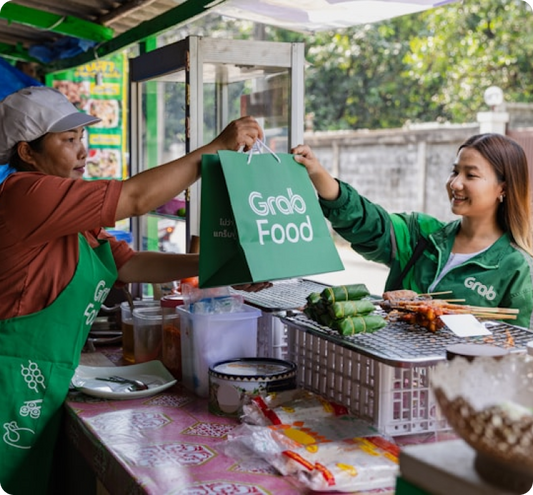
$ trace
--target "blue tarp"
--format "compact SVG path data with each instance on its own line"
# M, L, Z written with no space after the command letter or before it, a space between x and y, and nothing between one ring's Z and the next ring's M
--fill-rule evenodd
M42 86L42 83L24 73L13 66L4 59L0 57L0 99L4 98L8 95L25 87L32 86Z
M27 86L43 86L43 84L19 70L2 58L0 56L0 100L12 93ZM3 182L8 175L14 170L4 165L0 165L0 183Z
M96 46L96 42L92 41L70 37L63 37L51 43L47 43L39 45L34 45L29 48L28 52L33 57L44 63L48 63L55 60L69 58L87 51Z

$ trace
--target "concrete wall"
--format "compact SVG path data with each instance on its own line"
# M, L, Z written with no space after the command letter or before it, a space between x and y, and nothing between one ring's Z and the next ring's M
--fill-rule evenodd
M451 170L458 146L468 137L479 132L479 124L467 124L458 126L446 125L423 126L401 129L330 132L309 132L304 135L305 143L311 146L325 167L336 177L353 185L362 194L392 212L422 211L444 220L449 220L454 218L450 211L445 185L446 180Z

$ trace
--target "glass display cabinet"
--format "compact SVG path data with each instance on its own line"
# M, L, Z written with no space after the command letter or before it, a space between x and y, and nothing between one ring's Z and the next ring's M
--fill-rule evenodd
M288 43L210 38L191 36L183 40L146 53L130 60L130 127L131 175L179 157L210 141L232 120L244 115L253 115L261 124L265 133L265 142L271 149L280 152L288 152L291 147L303 141L304 119L304 47L302 43ZM158 210L134 220L132 228L135 249L187 252L191 236L199 234L200 210L200 183L198 182L182 194Z

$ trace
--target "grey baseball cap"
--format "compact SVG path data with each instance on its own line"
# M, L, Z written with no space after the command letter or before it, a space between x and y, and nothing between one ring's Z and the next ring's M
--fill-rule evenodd
M0 165L8 162L16 144L23 141L29 142L40 137L49 132L64 132L78 127L90 125L99 122L101 119L80 111L60 92L54 89L42 86L43 87L27 87L9 95L0 102Z

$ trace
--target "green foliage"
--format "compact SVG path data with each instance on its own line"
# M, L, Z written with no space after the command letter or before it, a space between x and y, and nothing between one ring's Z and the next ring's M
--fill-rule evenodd
M491 85L502 87L507 101L522 102L533 102L533 32L530 27L532 18L531 8L521 0L464 0L443 7L370 25L353 27L345 30L305 37L307 61L311 64L306 73L306 112L314 114L315 130L398 127L408 122L429 122L434 121L475 122L477 112L487 109L483 99L484 90Z
M397 127L409 122L474 122L478 111L488 110L483 100L484 90L493 84L501 87L508 102L533 102L533 37L531 8L522 0L462 0L439 8L378 23L309 35L209 15L175 35L180 39L188 34L305 43L308 66L306 70L306 113L314 115L314 130L324 130Z
M426 12L420 16L426 27L426 32L410 37L411 49L405 58L406 68L404 75L411 78L424 89L437 83L432 99L434 105L443 109L447 118L456 122L475 121L476 112L486 109L483 99L483 90L492 85L499 86L503 91L507 101L524 102L533 102L533 81L532 77L533 35L530 27L532 18L531 8L521 0L486 0L482 2L470 0Z

